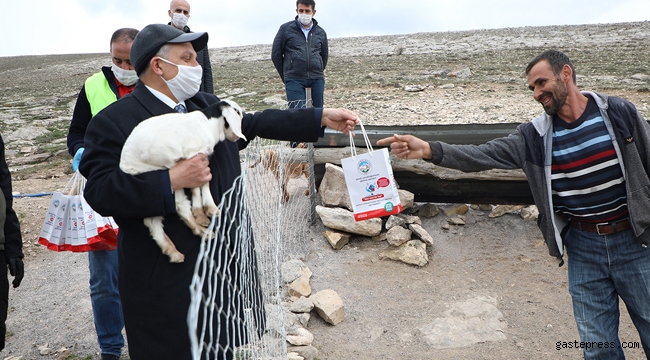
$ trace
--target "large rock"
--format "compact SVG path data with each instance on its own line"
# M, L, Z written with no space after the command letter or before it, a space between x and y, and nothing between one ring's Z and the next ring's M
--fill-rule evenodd
M298 297L305 296L309 296L311 293L310 280L312 273L309 268L305 267L301 276L289 284L289 295Z
M288 330L287 339L287 343L288 341L291 345L298 346L302 346L309 345L313 342L314 338L313 334L306 329L300 327L296 327L296 328Z
M409 224L409 228L413 233L414 234L426 244L432 246L434 245L433 239L431 236L421 225L417 224Z
M428 256L426 250L426 244L419 240L411 240L398 247L390 247L380 252L378 257L381 259L388 259L400 261L409 264L410 264L422 267L428 263Z
M525 220L535 220L538 218L539 214L538 208L535 205L531 205L521 209L520 216Z
M396 226L387 231L387 240L390 245L395 246L399 246L410 240L411 240L412 231L400 226Z
M318 190L322 203L327 206L336 207L343 207L351 211L352 211L352 207L344 176L342 167L329 163L325 163L325 172Z
M303 270L308 267L304 262L298 259L292 259L281 264L281 272L282 278L284 283L290 283L297 279L303 275Z
M330 289L326 289L318 292L312 295L311 298L314 304L314 308L321 318L325 321L333 325L336 325L344 320L345 314L343 301L335 291Z
M438 207L434 204L430 203L422 204L419 208L419 215L422 217L427 218L431 218L438 215L439 211Z
M334 250L339 250L349 243L350 238L351 238L350 234L342 232L330 230L327 230L322 233L323 235L331 245Z
M398 193L402 207L405 210L413 207L414 205L414 194L411 192L406 190L400 189L398 189Z
M291 312L296 313L307 313L311 311L313 309L314 305L312 299L306 297L302 297L288 305Z
M317 357L319 352L318 351L315 347L310 345L305 345L307 346L291 346L286 349L290 352L296 353L298 354L306 360L313 360Z
M502 216L508 213L514 213L526 207L523 205L497 205L488 216L488 217L493 218Z
M452 205L441 208L442 212L447 216L460 215L462 215L468 212L469 208L466 204L454 204L456 205Z
M406 225L406 221L403 217L395 216L397 215L392 215L386 220L385 227L388 231L389 230L393 228L393 227L400 226L402 227Z
M354 216L352 212L342 208L331 208L320 206L316 206L316 210L322 221L325 226L334 229L354 234L371 237L379 235L382 229L382 220L378 218L365 220L359 222L355 221Z
M436 349L455 348L467 347L473 344L491 341L506 340L505 332L507 325L503 318L503 314L498 310L496 297L486 297L480 296L473 299L452 304L442 317L434 319L432 323L424 325L419 328L425 341L432 347Z

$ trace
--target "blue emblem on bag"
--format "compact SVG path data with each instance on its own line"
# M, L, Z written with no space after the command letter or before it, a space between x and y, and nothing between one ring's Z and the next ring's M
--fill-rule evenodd
M369 173L371 170L371 165L370 161L366 159L363 159L359 161L358 166L358 171L362 174L364 175Z

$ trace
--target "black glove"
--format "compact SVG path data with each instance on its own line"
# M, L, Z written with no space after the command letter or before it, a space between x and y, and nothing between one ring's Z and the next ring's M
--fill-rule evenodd
M24 264L22 258L9 258L9 269L11 276L14 276L13 284L13 288L18 288L24 276Z

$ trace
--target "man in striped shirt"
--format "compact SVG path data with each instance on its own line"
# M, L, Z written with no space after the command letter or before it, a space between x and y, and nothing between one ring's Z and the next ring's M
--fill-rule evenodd
M379 140L378 145L390 145L392 153L403 159L426 158L438 165L468 172L492 169L522 169L526 175L539 213L538 224L551 255L557 257L562 265L565 247L569 258L568 265L569 287L582 348L586 359L625 359L618 336L619 318L619 297L623 300L638 331L646 356L650 359L650 233L650 126L632 104L624 100L593 92L582 92L577 88L575 70L567 55L551 49L532 60L526 70L528 85L535 99L543 106L545 113L518 127L514 134L479 145L451 145L440 142L427 142L410 135L397 135Z

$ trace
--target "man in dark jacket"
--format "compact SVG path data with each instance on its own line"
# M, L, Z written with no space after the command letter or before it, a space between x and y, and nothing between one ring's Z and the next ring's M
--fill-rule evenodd
M208 38L207 33L186 33L167 25L153 24L141 30L132 45L131 60L140 79L130 95L108 106L93 119L86 134L86 149L79 169L87 179L85 196L89 204L102 215L113 216L120 227L118 249L119 255L119 284L131 360L165 359L180 360L192 358L187 316L190 303L190 287L201 241L181 220L175 210L173 192L196 187L208 182L216 203L241 174L239 151L247 146L248 142L241 140L237 142L224 141L217 144L210 158L203 154L181 160L171 169L129 175L119 169L122 146L135 126L152 116L181 111L181 104L190 113L221 101L213 95L198 91L201 68L196 60L196 50L204 48ZM280 140L313 141L323 136L325 126L348 133L358 121L356 114L344 109L319 109L273 110L243 115L242 132L250 142L258 136ZM237 316L220 322L218 315L208 326L214 328L214 334L221 334L218 350L218 358L233 358L233 347L245 342L236 334L241 334ZM164 230L179 251L186 256L183 263L170 263L150 235L143 218L164 215ZM225 288L223 298L217 296L216 303L247 303L240 293L230 293ZM221 216L230 216L229 211L222 211Z
M79 93L75 106L67 137L68 151L73 157L72 170L76 171L85 148L84 139L87 128L91 118L107 106L133 91L138 78L130 60L130 48L139 30L129 28L123 28L115 31L111 37L110 48L112 66L103 66L101 71L93 75L86 80ZM122 333L124 326L118 288L118 259L116 250L96 250L88 253L90 277L90 294L98 343L100 347L102 360L117 360L121 356L124 340Z
M190 28L186 25L190 16L190 4L185 0L173 0L170 4L170 9L168 10L168 14L171 20L168 24L186 33L191 33ZM208 48L207 43L204 48L197 51L197 60L203 70L203 75L200 87L200 91L210 93L214 93L212 72Z
M521 125L508 137L496 139L482 145L451 145L440 142L429 143L410 135L390 137L379 141L379 145L391 144L391 152L403 159L424 158L442 166L467 171L479 171L494 168L508 169L521 168L525 172L539 213L538 224L551 254L561 260L565 248L568 255L568 277L575 318L585 359L625 359L618 335L619 319L619 297L623 300L638 331L646 356L650 358L650 232L650 177L650 126L632 104L621 99L591 92L582 92L577 88L575 70L569 58L559 51L549 50L532 60L526 70L528 85L535 99L543 106L545 113L529 122Z
M11 175L8 168L5 157L4 142L0 136L0 187L2 191L0 198L0 265L3 270L0 276L0 351L5 347L6 322L8 311L9 283L7 273L8 267L10 275L14 276L13 287L16 288L20 285L24 275L24 271L21 232L18 218L12 207L13 200L11 179Z
M325 81L324 72L328 59L328 47L327 34L313 17L316 13L314 0L297 0L296 5L296 18L282 25L276 35L272 47L272 61L282 80L285 85L287 99L290 108L300 108L305 107L306 93L306 88L311 88L311 95L314 107L323 107Z

